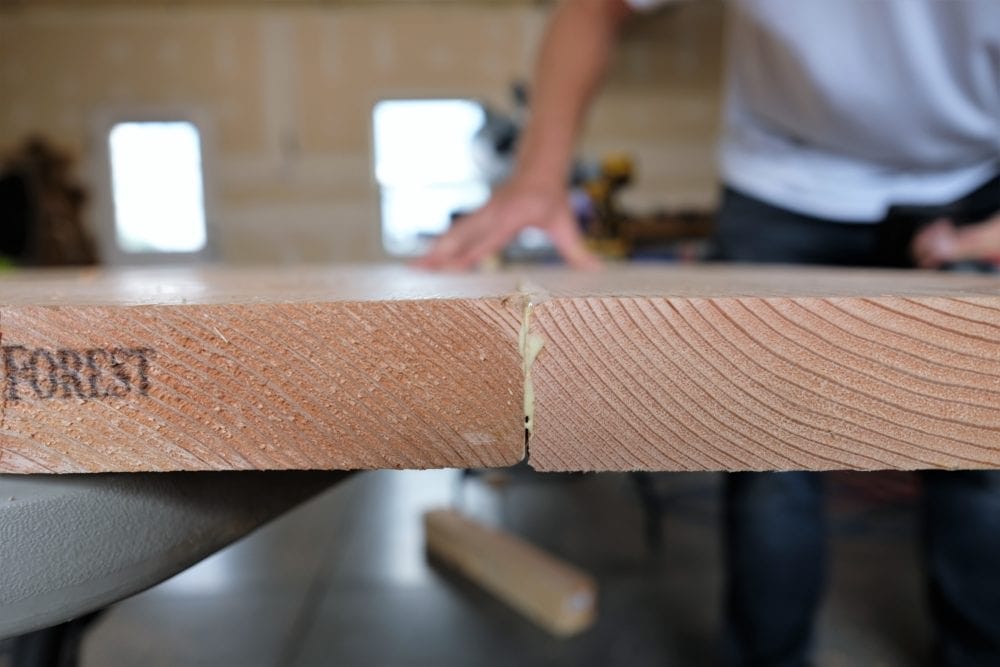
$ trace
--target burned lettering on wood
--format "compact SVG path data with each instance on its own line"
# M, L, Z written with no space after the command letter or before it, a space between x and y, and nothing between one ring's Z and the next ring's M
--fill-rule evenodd
M49 349L41 347L32 348L22 345L2 345L5 398L10 401L61 399L114 399L131 395L146 396L149 390L149 364L156 350L143 347L131 348Z

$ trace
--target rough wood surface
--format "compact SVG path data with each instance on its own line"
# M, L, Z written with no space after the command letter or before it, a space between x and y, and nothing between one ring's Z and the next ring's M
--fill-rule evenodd
M525 373L531 374L528 411L534 421L528 461L544 470L1000 467L1000 279L990 276L734 267L615 269L589 275L555 270L475 276L422 274L398 268L23 273L0 278L0 339L4 377L0 431L0 472L280 468L486 467L507 465L524 457ZM542 345L532 364L523 364L521 339Z
M513 287L486 279L469 282L385 268L321 271L162 271L113 274L26 274L0 281L0 332L5 376L0 431L0 469L13 472L208 469L327 469L503 466L524 458L521 362L516 346L520 314L505 302Z
M591 625L597 615L597 585L595 580L577 567L564 561L513 535L484 526L451 510L443 509L424 513L425 542L428 553L456 569L554 635L564 637L578 633Z
M553 276L532 311L532 331L545 341L532 369L535 399L534 434L530 443L530 461L541 470L678 470L956 468L1000 467L1000 278L880 271L842 271L771 268L738 269L718 267L689 271L635 270L582 278Z

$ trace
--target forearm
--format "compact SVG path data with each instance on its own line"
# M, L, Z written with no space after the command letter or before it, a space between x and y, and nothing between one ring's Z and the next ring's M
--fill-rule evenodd
M533 187L548 188L564 186L573 153L590 101L600 84L611 58L620 26L630 12L622 0L566 0L557 9L548 26L539 55L533 85L530 117L521 143L514 180Z
M533 84L529 118L519 149L517 166L508 186L497 192L485 206L465 218L437 240L428 254L419 260L418 265L433 269L468 269L505 245L523 228L534 227L545 230L559 252L571 266L583 269L599 267L600 263L586 247L565 193L568 169L587 108L607 68L621 23L632 12L623 0L564 0L550 20L540 51Z

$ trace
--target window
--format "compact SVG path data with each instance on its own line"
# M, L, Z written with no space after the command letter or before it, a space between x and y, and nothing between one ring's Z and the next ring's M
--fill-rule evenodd
M109 142L116 243L118 248L127 253L195 253L204 249L207 241L204 200L200 135L195 125L185 121L165 122L124 122L114 125L109 134Z
M478 102L459 99L433 100L386 100L375 105L373 113L375 177L380 188L383 243L388 253L396 255L415 255L423 251L431 237L446 230L454 214L473 210L486 202L490 192L489 185L474 161L474 139L485 120L485 112Z

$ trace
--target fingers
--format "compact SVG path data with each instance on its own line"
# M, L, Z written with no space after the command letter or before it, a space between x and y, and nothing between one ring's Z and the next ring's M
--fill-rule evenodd
M500 223L490 233L467 247L466 251L455 258L454 262L447 268L453 268L457 270L467 270L474 267L489 256L503 249L520 230L520 227L510 224Z
M468 253L470 249L485 240L492 238L494 234L493 215L488 206L468 216L449 230L435 241L428 253L414 262L414 266L433 270L456 269L468 268L468 266L459 266L460 262Z
M521 230L529 226L546 230L557 250L570 266L580 269L597 269L602 265L595 255L588 250L563 192L540 194L528 192L514 195L503 193L497 196L482 209L463 219L435 242L428 253L414 262L414 266L434 270L468 270L492 254L502 249Z
M584 270L596 270L602 268L602 262L586 246L581 233L571 213L567 211L549 228L549 235L559 253L572 268Z
M956 231L951 221L944 219L939 219L921 230L913 242L912 249L914 260L920 268L937 268L946 263L954 260L956 251Z

